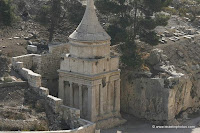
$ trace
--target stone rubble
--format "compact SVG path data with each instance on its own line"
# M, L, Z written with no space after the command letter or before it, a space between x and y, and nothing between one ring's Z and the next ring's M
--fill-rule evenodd
M157 29L156 28L156 32L157 32L159 37L163 37L158 41L162 44L166 44L168 40L175 42L178 41L183 38L189 39L193 39L194 34L195 35L198 35L200 33L199 29L195 28L193 28L193 27L189 25L175 24L173 23L178 23L182 21L183 21L180 17L176 16L172 16L167 27L163 27L160 29L165 29L164 31ZM171 26L172 25L174 26ZM166 38L163 38L164 37Z

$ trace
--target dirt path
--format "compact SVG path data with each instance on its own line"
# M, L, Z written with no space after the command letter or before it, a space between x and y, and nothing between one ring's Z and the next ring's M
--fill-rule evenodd
M200 133L200 128L196 127L194 130L194 128L182 129L175 129L177 128L169 129L158 129L152 128L153 125L146 121L141 120L130 115L125 114L121 115L127 120L127 123L118 127L112 128L113 129L102 130L101 133L116 133L118 131L122 131L122 133ZM197 124L200 120L200 116L199 116L195 118L187 121L188 122L183 123L183 126L193 126L197 125Z

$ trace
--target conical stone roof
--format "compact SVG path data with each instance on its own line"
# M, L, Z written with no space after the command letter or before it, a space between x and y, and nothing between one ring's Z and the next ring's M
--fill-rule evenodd
M69 40L71 40L83 42L91 42L106 41L111 39L110 37L103 28L100 24L96 15L96 13L94 7L94 1L92 0L87 0L87 5L86 10L81 22L75 31L69 36Z

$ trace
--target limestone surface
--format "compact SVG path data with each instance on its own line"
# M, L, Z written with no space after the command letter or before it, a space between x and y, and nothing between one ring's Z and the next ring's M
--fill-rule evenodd
M88 0L87 3L87 7L85 13L81 22L77 28L69 37L69 39L78 41L89 42L103 41L107 40L111 40L110 36L107 34L100 24L96 15L96 13L94 7L94 1L92 0Z

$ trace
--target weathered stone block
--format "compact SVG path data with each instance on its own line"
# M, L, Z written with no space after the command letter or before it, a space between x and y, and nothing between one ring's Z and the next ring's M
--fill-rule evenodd
M19 70L23 68L23 62L16 62L14 66L13 66L15 70L19 71Z
M41 87L41 75L33 72L30 70L28 73L28 82L31 87Z
M27 48L28 51L35 53L37 53L37 46L32 45L28 45Z
M39 95L42 96L48 96L49 94L49 90L47 88L41 87L37 90L39 90Z
M55 113L59 113L60 109L60 107L63 103L63 100L59 98L49 95L47 97L48 102L50 107L52 107L52 108Z
M100 128L99 130L95 130L95 133L100 133Z

